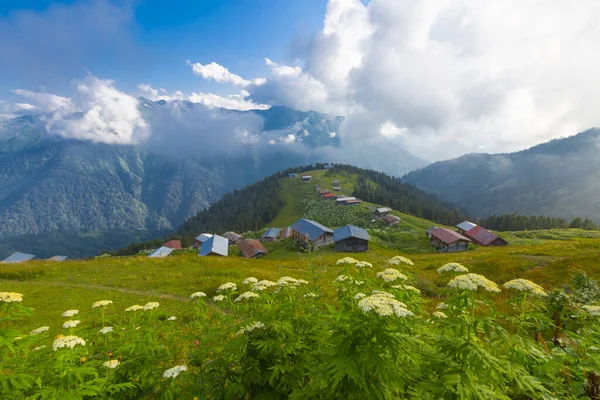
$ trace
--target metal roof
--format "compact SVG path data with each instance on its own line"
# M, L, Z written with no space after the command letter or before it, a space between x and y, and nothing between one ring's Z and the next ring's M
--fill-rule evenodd
M18 252L17 252L2 261L4 263L16 263L21 262L28 261L34 258L35 258L35 256L30 254Z
M436 238L446 244L450 244L454 243L459 240L464 240L470 242L472 241L470 239L456 232L449 229L443 228L439 228L432 231L431 236Z
M262 238L270 238L277 239L280 235L280 229L278 228L268 228L262 236Z
M482 245L486 246L495 240L499 238L499 236L491 232L480 226L477 226L465 233L476 242L480 243Z
M163 244L164 247L168 247L174 249L181 250L182 248L181 241L179 240L171 240Z
M203 243L214 235L210 234L211 233L203 233L201 234L194 239L198 241L202 243Z
M327 233L334 233L331 229L324 226L314 221L302 218L301 218L290 227L295 231L302 235L307 236L313 241L319 238L322 234Z
M68 258L67 256L63 256L57 255L58 256L54 256L48 259L49 261L53 261L60 262L64 261Z
M336 201L339 202L344 202L352 200L356 200L356 197L348 197L344 196L340 197L336 196Z
M435 230L439 229L439 227L435 226L433 227L431 227L426 230L426 233L430 233L434 231Z
M148 257L159 258L163 258L169 256L174 249L169 247L163 246L161 246L161 247L157 249L150 254L149 253Z
M391 209L386 207L380 207L382 208L377 208L376 211L380 213L389 212L391 212Z
M335 242L347 239L352 237L369 241L370 237L368 233L365 229L351 225L347 225L334 230L334 240Z
M231 231L224 233L222 236L226 238L231 242L236 243L239 241L244 239L244 237L243 236L232 231Z
M238 242L237 245L242 255L247 258L253 258L268 253L267 249L265 248L263 244L259 241L255 239L245 239Z
M224 256L228 256L228 247L229 241L228 239L218 235L214 235L203 243L200 250L198 254L200 256L206 256L212 254Z
M477 225L471 222L465 220L456 226L460 229L461 229L466 232L472 229L477 226Z

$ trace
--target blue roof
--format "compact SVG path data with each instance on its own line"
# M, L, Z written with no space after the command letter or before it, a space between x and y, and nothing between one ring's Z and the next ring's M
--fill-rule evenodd
M16 252L1 262L6 263L16 263L21 262L28 261L34 258L35 258L35 256L30 254L24 253Z
M166 257L171 254L171 253L174 249L165 246L161 246L161 247L152 252L148 257L152 257L161 258Z
M198 254L200 256L206 256L212 254L227 256L228 254L228 247L229 241L228 239L218 235L213 235L212 237L205 241L202 245L200 250Z
M203 243L211 237L212 237L212 234L207 233L203 233L201 234L194 239L200 242Z
M278 228L268 228L263 235L262 238L271 238L276 239L279 237L280 233L280 229Z
M335 230L334 233L334 241L339 241L347 239L352 237L369 241L370 237L368 233L365 229L350 225L346 225Z
M334 233L331 229L324 226L314 221L302 218L301 218L290 227L295 231L304 236L308 236L310 240L315 240L325 233Z

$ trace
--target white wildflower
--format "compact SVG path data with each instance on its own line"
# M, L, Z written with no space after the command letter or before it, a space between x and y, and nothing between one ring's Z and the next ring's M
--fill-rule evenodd
M506 282L503 286L508 289L513 289L521 291L526 291L534 295L542 297L546 297L547 295L543 288L539 285L536 284L531 281L524 279L513 279L513 280Z
M295 282L297 282L297 284L308 284L309 282L303 279L299 279Z
M361 262L357 262L355 265L356 268L372 268L373 266L372 264L365 261L359 261Z
M401 285L395 285L391 287L393 288L408 291L413 292L417 294L420 294L421 292L419 289L413 286L409 285L405 285L399 284Z
M109 300L103 300L95 302L92 306L92 308L103 307L109 306L108 305L113 303L113 301Z
M441 273L446 272L452 272L467 273L469 272L467 268L462 265L458 263L448 263L437 269L437 272L441 274Z
M235 291L237 290L237 286L236 284L231 282L227 282L219 286L219 287L216 291L216 292L231 291Z
M195 298L199 298L206 297L206 294L203 292L196 292L192 294L191 293L190 298L194 299Z
M335 280L334 283L337 282L346 282L351 283L356 285L360 285L364 284L364 281L360 281L350 276L343 275L339 275Z
M130 312L144 309L144 307L140 305L133 305L125 309L126 312Z
M364 298L367 296L363 293L357 293L354 297L354 299L359 300Z
M63 311L62 317L71 317L79 313L79 310L68 310L64 312Z
M45 345L40 345L42 346L39 346L33 349L33 351L37 351L42 349L46 347Z
M476 291L478 287L481 287L488 291L497 293L501 291L497 284L480 275L472 273L468 273L470 274L460 275L452 279L448 284L448 286L458 288L458 289Z
M390 298L394 298L396 297L392 294L391 293L379 290L373 290L372 293L374 295L378 295L384 297Z
M377 273L376 276L383 279L386 282L392 282L398 279L400 279L407 280L408 278L397 270L392 268L388 268L383 271Z
M437 304L436 309L440 309L439 310L443 309L447 309L447 305L443 302L441 302Z
M339 275L335 280L334 282L343 282L347 280L348 280L349 277L345 275Z
M81 321L79 320L71 320L64 322L63 327L64 328L73 328L77 326Z
M336 265L347 264L355 264L359 261L351 257L345 257L338 260L337 259Z
M258 298L259 296L258 294L253 292L247 291L238 296L234 301L235 302L239 302L253 298Z
M56 351L60 348L66 348L64 347L73 348L77 345L85 346L86 343L84 339L73 335L65 336L60 335L54 340L53 345L53 350Z
M212 299L213 302L219 302L224 300L225 298L225 296L223 295L216 295L218 296L214 296Z
M0 292L0 302L10 303L13 302L22 302L23 298L23 295L19 293L15 292Z
M248 277L242 281L242 284L248 285L257 283L258 282L257 278L252 277Z
M20 337L16 337L12 340L17 341L21 340L24 338L22 337L18 336Z
M173 321L177 320L177 317L176 316L172 316L168 318L167 317L167 321Z
M314 298L318 297L318 295L314 293L310 292L303 295L304 298Z
M438 311L434 311L432 315L437 318L448 318L446 314L444 312Z
M120 361L116 359L108 361L107 361L103 363L103 366L110 369L114 369L120 365Z
M111 326L107 327L105 327L99 330L98 333L105 335L110 332L113 332L113 327Z
M49 327L47 326L44 326L40 327L31 331L30 334L31 335L35 335L40 334L49 330Z
M262 291L267 289L271 287L277 286L277 283L269 280L261 280L252 286L252 290L255 291Z
M581 307L586 310L590 315L595 316L600 316L600 306L585 305Z
M151 310L156 308L159 307L159 303L157 302L150 302L145 305L144 304L143 310Z
M165 378L176 378L181 372L185 371L189 368L185 365L179 365L164 371L163 376Z
M381 316L388 316L395 315L399 317L413 316L414 314L406 308L405 304L393 298L388 297L382 293L375 293L360 300L358 304L359 308L365 313L372 311Z
M288 276L283 276L285 277L281 277L277 282L277 285L280 286L286 286L290 285L292 286L296 286L298 285L298 281L295 279Z
M413 266L414 264L411 260L405 257L401 256L396 256L388 260L388 263L392 265L399 265L403 263L408 265Z
M264 323L258 321L251 324L245 326L236 332L236 335L239 335L250 332L256 329L263 329L266 327Z

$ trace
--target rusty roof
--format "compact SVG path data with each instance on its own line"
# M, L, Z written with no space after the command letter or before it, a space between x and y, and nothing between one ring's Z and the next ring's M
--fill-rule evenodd
M495 240L499 238L499 236L495 234L480 226L475 226L475 227L467 231L466 234L469 237L474 241L482 245L487 246Z
M173 248L171 249L181 250L182 248L181 241L179 240L171 240L163 244L164 247Z
M261 242L255 239L245 239L238 242L237 245L242 255L247 258L253 258L268 253L267 249L264 246Z
M431 236L436 238L446 244L451 244L459 240L464 240L470 242L472 240L460 234L449 229L443 228L439 228L431 231Z

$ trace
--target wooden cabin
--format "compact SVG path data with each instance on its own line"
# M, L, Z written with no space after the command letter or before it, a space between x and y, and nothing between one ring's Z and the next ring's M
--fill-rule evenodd
M258 258L268 253L267 249L265 248L263 244L259 241L255 239L244 239L237 242L237 246L240 252L240 255L246 258Z
M291 233L294 240L300 245L304 247L318 248L333 243L334 239L332 230L314 221L302 218L301 218L291 226Z
M391 211L392 210L386 207L379 207L381 208L376 208L374 211L374 217L377 219L382 219L387 216L390 215Z
M470 239L462 235L461 234L445 228L439 228L431 231L431 243L438 251L443 252L457 252L464 251L468 250L468 245L471 241Z
M368 250L368 246L370 239L368 232L365 229L350 225L346 225L335 230L334 233L335 250L342 252L364 252Z
M483 246L505 246L509 243L504 239L480 226L476 226L463 234L472 240L476 244Z
M303 183L310 182L312 180L312 176L310 175L302 175L301 180Z
M268 228L262 236L260 240L262 242L268 242L277 241L280 237L280 231L282 231L278 228Z

